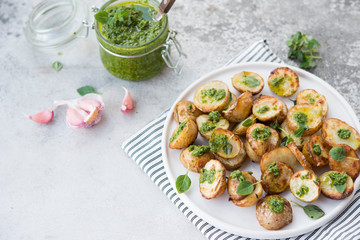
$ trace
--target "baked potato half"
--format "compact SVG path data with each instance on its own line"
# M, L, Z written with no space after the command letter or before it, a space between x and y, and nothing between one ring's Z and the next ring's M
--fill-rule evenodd
M232 86L240 92L245 92L247 91L254 95L257 94L262 91L262 90L264 86L264 81L262 77L256 73L252 72L250 72L242 71L242 72L235 74L232 79Z
M196 123L192 120L189 118L187 118L179 124L174 131L169 141L169 148L176 149L181 149L187 147L195 141L197 137L198 132Z
M208 114L203 114L198 117L197 116L196 122L200 135L206 139L209 140L214 129L220 128L228 130L230 125L229 124L228 120L220 116L218 119L211 118L211 112L208 116Z
M284 227L292 222L293 216L292 208L289 202L284 198L278 195L269 195L259 200L256 206L256 217L258 221L261 226L268 230L278 230Z
M333 146L337 145L338 144L346 144L353 148L355 150L357 150L360 146L360 135L358 131L349 125L345 122L335 118L328 118L324 123L321 130L321 134L324 140L328 145Z
M262 156L260 163L260 169L262 173L266 171L266 170L269 166L271 164L274 162L280 162L284 163L290 167L291 167L294 172L298 170L301 166L300 164L290 150L286 147L279 147L270 151Z
M305 89L298 93L296 100L296 104L308 104L315 105L320 104L322 108L322 114L323 118L326 118L328 111L328 104L326 98L313 89Z
M346 173L354 180L358 177L360 170L360 161L358 156L355 150L348 145L344 144L338 144L340 145L335 145L329 152L329 165L330 169L336 171L340 172L344 172ZM334 151L334 154L331 153Z
M224 118L231 122L240 122L247 118L251 112L253 102L253 98L251 93L247 91L240 95L236 100L230 107L230 108L225 111L223 111Z
M252 125L247 129L246 134L246 139L245 146L246 152L250 159L254 162L259 162L264 154L269 151L279 146L279 136L277 132L273 129L260 123L257 123Z
M239 184L243 181L248 181L252 183L256 183L257 182L256 178L252 176L249 172L236 170L236 171L232 172L230 175L228 182L228 192L230 197L229 200L231 200L236 206L243 207L248 207L254 205L259 199L262 195L263 191L262 186L260 183L258 183L254 185L254 189L249 195L245 195L237 194L237 188Z
M246 153L245 148L243 143L240 138L240 144L241 146L239 154L232 158L224 158L219 155L216 154L215 157L218 160L223 164L227 171L228 170L234 170L240 168L243 163L246 159Z
M232 132L239 136L245 136L246 134L246 132L249 126L256 123L256 118L253 114L241 122L237 124L233 127Z
M201 146L197 145L190 145L190 146L186 148L181 152L180 156L180 160L184 167L189 169L190 171L200 173L200 170L204 167L207 162L215 158L213 153L210 152L210 147L205 145Z
M322 193L327 197L333 199L340 200L345 198L351 195L354 189L354 184L352 178L345 173L343 173L336 171L329 171L324 173L319 177L320 183L320 188Z
M300 104L294 106L290 108L287 117L287 124L289 128L295 131L299 129L300 127L304 128L304 130L302 136L308 136L313 134L317 132L321 127L323 122L322 111L321 106L319 105L304 104Z
M271 163L266 170L262 173L261 178L262 182L261 183L264 190L269 194L280 193L286 190L290 183L290 180L293 174L294 173L292 168L286 164L282 162L277 161L272 163Z
M223 194L226 188L226 171L223 165L217 160L209 160L211 161L207 162L205 166L201 169L200 174L199 184L200 192L204 198L208 199L212 199L218 197Z
M308 162L303 153L299 150L294 142L290 142L287 146L296 158L298 161L303 167L304 168L308 170L312 170L311 164Z
M299 78L297 74L294 71L287 67L280 67L272 71L268 79L268 84L271 91L272 91L279 96L284 97L290 96L294 94L297 90L299 87Z
M196 118L203 113L198 109L196 107L191 101L181 100L183 101L179 101L175 106L173 114L175 121L179 123L186 119L186 118L190 118L191 120L196 121Z
M328 165L329 161L329 148L326 146L324 141L321 136L317 135L314 135L310 137L309 141L306 142L302 150L302 152L306 159L311 165L315 167L319 167Z
M281 125L282 130L280 133L280 138L282 139L289 135L294 139L294 142L296 146L300 149L303 149L304 146L307 141L309 140L310 136L304 136L296 137L295 135L295 131L289 128L287 124L287 123L286 119Z
M222 111L224 111L230 108L231 105L237 101L237 97L234 93L230 92L230 96L229 101L227 105Z
M254 100L252 111L255 117L259 120L263 122L275 121L276 120L281 116L279 120L277 121L280 123L284 116L284 112L283 108L286 107L286 104L277 98L271 96L263 95L258 98ZM286 111L287 113L287 108ZM286 112L285 115L286 117Z
M293 195L298 199L304 202L312 202L316 200L320 195L320 185L319 180L313 171L304 169L294 173L290 180L290 190Z
M200 86L196 91L194 95L194 102L195 106L203 112L220 111L224 109L228 105L230 97L230 92L228 87L226 83L221 81L215 80L206 83Z
M238 138L235 134L228 130L222 129L219 128L214 130L209 141L210 147L211 147L211 151L215 153L218 157L219 156L223 158L230 159L234 158L240 154L241 154L242 148L241 139Z

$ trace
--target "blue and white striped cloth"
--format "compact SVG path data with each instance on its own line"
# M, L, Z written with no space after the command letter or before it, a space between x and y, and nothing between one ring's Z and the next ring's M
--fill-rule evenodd
M161 149L161 138L165 120L169 111L168 109L158 117L143 128L122 144L123 149L160 189L164 193L195 227L199 229L204 236L211 240L250 240L250 238L235 235L224 231L213 226L200 218L180 200L175 189L171 185L166 174L163 164ZM353 200L343 212L331 222L309 233L286 239L291 240L315 240L319 239L334 240L340 240L360 239L360 190L358 190L354 196ZM261 40L254 43L250 46L242 51L225 65L230 65L245 62L255 62L253 61L283 63L283 61L272 52L265 41Z

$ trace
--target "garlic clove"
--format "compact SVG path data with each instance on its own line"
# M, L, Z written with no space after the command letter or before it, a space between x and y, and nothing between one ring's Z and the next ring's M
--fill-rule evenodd
M49 123L53 118L54 114L54 111L52 109L48 109L46 110L41 112L27 117L30 117L28 118L38 123L45 124Z
M98 116L99 112L98 108L96 107L95 107L84 120L85 123L90 124L93 122L95 122Z
M84 123L84 118L88 117L87 116L87 113L84 111L80 109L77 109L69 107L67 110L66 120L69 126L75 128L79 128L83 127Z
M128 113L132 112L132 111L134 108L134 103L128 90L124 87L123 88L125 91L125 95L122 103L121 110L124 113Z
M82 109L88 112L92 112L94 108L102 109L102 104L98 101L90 99L84 99L86 100L82 100L77 103L78 106Z

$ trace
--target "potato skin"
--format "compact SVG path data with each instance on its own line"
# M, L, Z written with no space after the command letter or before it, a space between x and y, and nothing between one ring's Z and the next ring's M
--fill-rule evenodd
M279 96L285 97L293 95L297 90L299 87L299 78L297 74L294 71L287 67L281 67L274 69L271 73L268 79L268 84L271 91L272 91ZM283 83L276 86L273 84L273 80L277 77L284 77L287 76L289 80L284 80Z
M284 227L292 222L293 217L292 208L289 202L284 198L278 195L269 195L259 200L256 206L256 217L258 221L261 226L268 230L278 230ZM273 197L281 199L284 199L284 211L280 213L277 213L273 212L269 209L269 205L268 200Z
M360 160L350 159L353 158L359 159L358 155L357 155L356 151L349 146L345 144L340 144L338 145L333 146L336 147L341 147L345 150L346 154L346 158L345 159L341 161L337 161L333 159L331 155L329 153L329 166L331 170L348 173L347 174L354 180L358 177L360 170ZM350 158L347 157L352 157Z
M193 156L189 150L189 147L187 147L181 152L180 156L180 160L183 165L185 168L189 168L190 171L200 173L200 169L204 167L208 161L215 158L213 153L209 152L206 153L199 157Z
M181 149L187 147L194 142L197 137L198 132L196 123L192 120L189 118L187 118L183 121L187 121L187 122L184 128L178 136L177 138L170 142L169 143L169 148L174 149ZM176 132L180 125L174 130L172 136L174 136Z
M304 169L297 172L293 174L290 180L290 190L293 195L298 199L301 201L306 202L312 202L316 200L320 195L320 184L317 178L315 173L313 171ZM302 196L298 196L297 193L300 189L302 185L303 185L308 188L308 192L306 194ZM310 175L306 178L302 179L301 178L307 175L308 173Z
M315 167L319 167L328 165L329 161L328 159L329 157L329 150L325 144L321 136L317 135L312 135L314 136L311 136L308 142L306 142L304 146L302 151L305 157L310 164ZM321 154L319 155L315 154L313 148L315 144L319 145L321 150Z
M257 94L262 91L262 90L264 86L264 81L262 77L256 73L252 72L242 71L242 72L235 74L232 79L232 86L240 92L244 92L248 91L252 94L254 95ZM245 74L246 78L248 76L252 76L259 80L260 81L260 85L255 87L246 86L246 85L241 82L241 81L244 77Z
M246 118L248 117L251 112L253 102L253 98L251 93L249 92L244 92L244 93L240 95L238 99L230 106L230 108L225 111L223 111L224 116L228 121L237 123L242 121Z
M335 186L331 186L331 180L328 176L329 174L333 172L338 172L336 171L331 171L323 173L319 178L320 182L320 188L322 193L327 197L332 199L339 200L346 198L351 195L354 189L354 184L352 179L349 175L346 183L347 185L344 192L342 193L341 193L337 191Z
M241 122L235 125L232 130L233 133L239 136L245 136L246 134L246 132L249 126L245 126L241 125L248 119L250 119L254 122L251 123L254 124L256 123L256 117L254 115L250 115L249 117L245 119Z
M279 170L279 174L276 178L273 173L268 169L262 173L261 177L262 181L261 183L263 187L264 190L269 194L280 193L286 190L290 183L290 179L294 172L293 171L291 167L284 163L277 161L275 163Z
M218 197L223 194L226 188L226 171L223 165L217 160L211 160L203 167L207 170L210 170L214 168L216 173L215 174L216 178L214 182L210 184L206 181L202 183L199 182L199 186L201 195L206 199L212 199Z
M289 142L287 146L294 155L296 158L305 169L310 170L312 171L312 167L311 165L306 159L302 152L299 150L294 142Z
M324 123L321 130L321 134L323 138L326 143L327 144L332 147L338 144L346 144L353 148L356 151L360 146L360 135L358 131L349 125L345 122L335 118L328 118ZM342 128L344 129L348 129L351 131L351 135L349 139L342 139L337 135L337 131Z
M241 182L236 179L234 179L230 177L229 178L227 182L227 189L229 196L230 200L241 200L247 197L249 195L240 195L236 193L237 188L240 183ZM245 180L249 181L253 183L256 183L257 179L246 171L241 171L241 172L245 178Z
M203 113L198 109L196 107L191 101L181 100L183 101L179 101L175 106L173 114L175 121L179 123L188 118L193 119L191 120L196 121L196 118Z
M280 161L286 164L291 167L293 171L295 171L301 166L300 164L290 150L286 147L278 147L265 154L261 159L260 164L260 168L261 172L265 172L269 165L274 162L279 161Z

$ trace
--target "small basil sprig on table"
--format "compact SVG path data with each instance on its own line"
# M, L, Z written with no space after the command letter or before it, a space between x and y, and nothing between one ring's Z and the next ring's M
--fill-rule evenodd
M317 206L312 204L309 204L305 206L303 206L295 202L291 201L293 203L302 208L303 208L304 211L306 215L312 219L318 219L324 216L325 214L325 212Z
M262 181L259 181L255 183L253 183L249 181L246 180L241 182L240 183L237 188L236 193L240 195L247 195L251 194L254 190L254 185L255 185L261 182Z
M57 72L61 70L63 67L62 63L58 62L60 61L56 61L54 62L53 62L52 66L54 70L58 71Z
M185 175L181 175L177 177L176 182L176 188L179 194L183 193L189 189L191 185L191 180L188 176L188 175L189 167Z
M77 89L77 92L82 96L87 95L85 94L92 93L101 94L101 93L96 91L94 88L94 87L87 85L82 87L81 87Z

